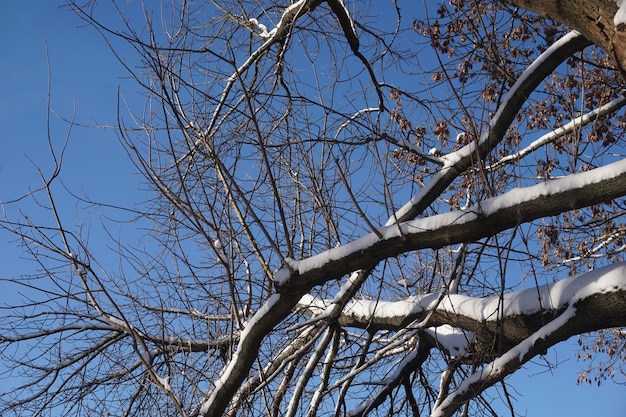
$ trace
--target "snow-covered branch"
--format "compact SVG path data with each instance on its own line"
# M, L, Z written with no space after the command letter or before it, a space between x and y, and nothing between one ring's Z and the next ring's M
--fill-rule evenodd
M442 247L446 245L475 241L529 221L609 200L626 194L626 159L596 169L528 187L514 189L499 196L481 201L465 210L460 210L406 222L391 226L380 227L377 231L344 245L303 260L292 260L274 275L278 291L291 291L296 288L306 289L357 270L371 267L380 261L412 250Z
M478 401L486 415L498 415L479 393L555 343L578 333L626 325L626 263L606 264L624 257L626 159L615 162L624 152L623 81L611 63L625 48L579 54L594 38L582 30L560 35L534 15L514 12L505 3L528 4L537 0L494 2L489 10L466 4L447 7L428 3L348 3L343 0L296 0L268 6L259 2L178 2L164 14L131 2L118 2L120 22L108 24L95 21L95 10L68 2L97 29L146 95L137 103L126 95L131 128L120 114L117 133L149 190L140 200L101 205L57 185L61 159L49 137L55 174L43 176L42 197L32 190L34 214L24 220L0 219L0 231L8 227L35 262L35 271L1 281L17 288L24 298L2 307L9 317L1 321L0 358L8 363L5 373L26 376L15 394L0 397L0 414L66 408L100 415L112 408L126 415L174 414L182 416L319 415L425 414L450 416ZM626 41L626 5L616 17L614 0L588 0L595 5L612 5L589 21ZM69 230L65 202L52 195L53 188L78 199L79 224ZM565 114L575 114L570 122L547 134L546 126ZM22 216L22 201L16 199L4 216ZM568 268L573 277L554 282L554 271ZM509 273L523 272L523 284L514 288ZM554 166L564 176L557 179L539 175ZM597 119L591 138L585 138L583 126ZM485 17L500 23L489 28L474 24ZM134 28L136 7L146 26ZM140 54L133 62L127 48ZM101 247L100 235L112 240ZM575 141L563 140L579 131ZM117 41L129 42L117 51Z
M450 417L463 403L515 371L523 364L550 347L574 335L604 328L626 326L626 261L558 281L551 284L487 298L476 298L455 294L447 294L440 303L438 294L416 296L403 301L387 302L368 300L354 300L346 308L339 321L344 326L366 327L370 329L398 329L429 314L431 327L424 330L426 340L420 340L420 346L427 346L426 352L422 348L414 350L405 357L391 377L387 379L376 395L351 412L351 416L361 416L379 405L392 389L398 385L405 372L424 360L431 346L436 346L447 354L463 358L474 352L480 352L479 360L490 362L461 382L452 393L442 392L431 417ZM302 305L323 311L325 302L306 295L301 301Z
M456 179L458 175L466 170L475 162L477 154L484 156L501 141L514 118L527 98L537 85L557 67L574 53L581 50L591 43L584 36L574 31L569 33L556 42L536 59L532 65L528 67L516 82L508 93L487 127L483 132L478 142L472 142L460 149L444 156L447 162L431 181L426 185L388 220L387 225L412 219L421 213Z
M459 336L469 341L473 339L471 334L463 335L444 327L437 330L437 326L447 325L468 331L475 335L478 343L490 343L497 336L504 345L517 344L529 335L519 330L537 328L570 306L575 306L584 300L595 305L626 291L626 261L558 281L551 284L487 298L476 298L458 294L447 294L439 302L440 294L428 294L411 297L401 301L354 300L347 305L338 321L344 326L359 327L373 329L398 329L406 327L409 323L421 320L429 313L433 313L428 323L430 334L434 339L440 341L449 354L457 353L462 356L468 344L453 340ZM299 303L304 307L321 311L327 303L307 295ZM595 330L591 328L599 324L594 320L586 320L586 316L579 318L587 323L580 325L580 332ZM610 320L614 326L626 325L626 313ZM600 322L606 324L607 317L603 317Z
M279 293L272 296L245 325L235 354L217 382L214 390L198 411L198 415L215 415L222 412L252 365L258 345L272 327L290 313L300 298L313 287L351 272L369 268L381 260L412 250L477 240L537 218L600 202L608 199L626 194L626 160L593 170L529 187L512 190L500 196L483 201L467 210L457 211L380 228L377 233L372 233L350 243L304 260L291 260L274 275L275 282ZM412 304L405 306L400 325L412 315L416 306ZM420 304L436 300L439 295L430 295L421 300ZM365 303L362 308L371 310L375 305ZM450 314L456 314L453 309Z
M612 101L572 120L563 126L552 131L542 136L524 148L513 154L508 155L502 158L494 164L486 167L486 169L493 169L505 164L513 163L543 146L554 141L558 138L573 132L603 116L615 112L626 105L626 97L619 97Z
M516 370L523 364L551 346L567 338L572 334L563 331L575 316L575 307L568 307L561 315L538 330L516 346L507 351L504 355L494 360L461 382L458 387L441 401L431 413L429 417L448 417L454 414L465 401L500 381Z

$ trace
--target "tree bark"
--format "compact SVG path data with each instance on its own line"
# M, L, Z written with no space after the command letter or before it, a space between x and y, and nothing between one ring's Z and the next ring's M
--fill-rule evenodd
M427 326L435 327L447 324L473 333L475 337L475 349L480 352L484 360L489 360L502 354L527 339L538 330L559 316L570 306L565 304L556 308L547 307L532 313L500 317L495 313L492 320L481 320L442 308L433 310L416 308L413 313L395 316L365 315L346 313L339 318L339 323L346 327L393 330L400 329L415 321L422 321L429 315ZM554 344L572 336L608 328L626 326L626 291L618 290L614 291L599 292L574 303L576 312L559 333L565 338L557 340ZM436 294L432 294L431 298L435 298Z

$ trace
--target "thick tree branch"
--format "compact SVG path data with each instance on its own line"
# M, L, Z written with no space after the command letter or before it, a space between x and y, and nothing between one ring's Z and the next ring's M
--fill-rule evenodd
M486 130L482 132L478 143L472 142L451 154L446 155L448 162L424 188L390 218L387 225L412 219L420 215L461 173L465 171L475 163L478 157L484 157L502 140L507 130L522 106L536 87L564 61L590 44L585 37L575 32L570 32L554 44L537 58L531 66L526 69L510 90Z
M541 217L556 215L563 212L603 202L626 195L626 159L597 169L525 188L514 189L500 196L485 200L468 209L451 212L427 218L379 228L378 233L372 233L345 245L301 261L290 260L288 265L275 275L278 291L305 293L312 287L360 269L370 267L385 259L410 251L427 248L437 248L453 244L475 241Z
M562 280L549 285L506 294L502 297L475 298L456 294L448 294L440 301L440 294L429 294L412 297L404 301L386 302L367 300L355 300L347 306L339 321L343 326L376 329L398 330L416 321L421 321L430 314L427 326L432 327L448 325L470 332L474 335L478 350L490 357L495 357L522 342L539 329L560 315L566 309L574 306L576 310L568 325L569 336L589 332L603 328L626 326L626 263L619 263ZM306 296L300 301L303 308L314 316L325 309L326 302ZM436 340L438 335L432 333L432 337Z
M122 140L158 197L146 203L149 238L134 250L119 239L120 273L96 274L87 258L70 252L70 245L87 253L87 242L65 230L51 194L48 198L55 225L50 229L26 222L36 236L31 253L56 288L48 293L29 281L43 296L18 306L27 313L12 313L0 345L39 346L23 358L3 357L32 371L36 396L29 396L27 383L1 410L21 413L66 402L72 407L87 407L96 415L109 405L96 402L115 384L118 404L131 395L126 414L175 411L182 416L301 413L309 403L309 415L334 408L337 415L355 405L353 394L367 393L354 415L364 415L388 401L390 414L400 409L420 415L422 403L437 416L448 416L534 356L571 335L626 324L626 263L620 263L547 286L485 298L472 297L507 289L505 272L512 263L537 268L535 280L545 282L551 270L538 268L533 250L541 244L546 255L564 240L572 250L554 256L560 260L579 254L588 261L597 251L608 257L625 247L622 197L626 195L626 160L614 162L626 130L618 117L598 118L626 104L623 97L575 119L575 115L623 94L613 81L614 72L595 57L563 64L593 41L614 56L623 75L626 61L625 23L615 19L618 6L614 0L511 0L506 3L538 11L575 29L550 46L531 37L545 29L536 17L495 8L502 23L492 29L473 25L484 11L468 5L438 9L439 20L404 21L395 2L397 23L367 7L357 26L343 0L298 0L287 6L212 2L192 7L183 1L163 22L163 33L158 33L148 8L144 31L133 30L120 2L121 30L108 29L91 18L92 9L69 3L100 31L127 40L140 55L139 65L119 59L149 96L136 130L119 123ZM451 153L402 160L371 138L384 129L383 140L421 152L447 139L451 129L474 130L475 125L487 127ZM513 184L530 184L534 166L518 161L535 150L538 174L555 161L570 163L555 168L563 178L512 190ZM438 54L449 53L437 68L418 69L415 58L428 43L414 43L417 27ZM420 367L435 346L450 360L436 396L431 370ZM560 215L552 235L536 233L535 220L579 209L573 222ZM450 282L448 290L396 301L402 290L428 293L444 282ZM447 74L454 99L439 96L438 74ZM384 101L396 99L401 121L385 114ZM445 132L425 133L433 118L442 118ZM482 182L474 167L493 167L514 160L514 169L481 170ZM468 371L466 359L482 369L463 381L456 378ZM570 114L574 121L545 135L552 123L558 124ZM366 216L392 215L382 228ZM414 75L434 71L433 84ZM378 97L378 108L369 106L373 87ZM364 285L374 269L382 279ZM484 259L499 259L498 274ZM467 189L465 208L453 211ZM325 3L331 14L311 13ZM409 383L422 384L416 400ZM481 273L486 277L481 288L472 286ZM503 246L498 234L513 229ZM431 180L414 193L418 178ZM522 74L505 95L513 74ZM519 150L534 135L543 137ZM533 61L537 47L548 49ZM468 79L457 72L473 69ZM456 254L450 245L463 244ZM312 318L302 323L302 311ZM572 268L585 269L583 260Z
M374 232L343 247L336 248L303 261L291 261L276 274L278 294L273 295L259 311L246 323L235 355L217 382L214 391L194 415L213 416L221 415L239 386L248 373L262 340L274 326L288 315L301 297L315 286L357 270L369 268L382 260L406 252L423 248L435 248L452 244L478 240L528 221L574 209L610 200L626 194L626 159L604 167L523 189L515 189L498 197L486 200L468 210L452 212L440 215L379 229L382 239Z
M514 372L522 365L554 345L567 339L571 336L603 328L626 326L626 292L623 285L620 290L613 292L599 293L579 301L565 309L557 318L532 332L521 342L474 374L466 379L431 413L431 417L448 417L453 415L460 406L468 400L475 397L485 390ZM625 265L621 264L622 284L626 282L626 276L623 269Z

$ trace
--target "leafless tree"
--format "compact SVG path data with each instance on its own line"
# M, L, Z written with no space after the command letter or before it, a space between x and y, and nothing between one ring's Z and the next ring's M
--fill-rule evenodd
M154 197L141 206L119 210L136 215L136 224L151 225L140 246L111 237L120 259L117 267L100 262L83 233L60 217L52 187L62 175L61 163L32 197L46 206L52 222L34 222L26 215L2 220L2 228L18 236L41 270L35 275L7 279L28 289L29 297L2 310L0 345L7 375L20 375L18 387L0 400L2 415L131 415L232 416L497 415L483 394L495 385L514 414L504 377L568 337L601 330L582 352L602 351L609 357L601 369L581 375L583 381L623 376L626 337L619 327L626 325L626 265L623 260L626 175L622 49L616 48L624 30L615 1L575 2L476 1L416 2L360 2L301 0L286 4L240 1L195 2L179 0L155 10L136 2L69 4L70 8L100 33L147 96L145 107L121 106L118 135ZM117 7L118 22L101 20L99 9ZM581 14L562 14L557 5L562 3ZM140 61L125 60L130 46Z

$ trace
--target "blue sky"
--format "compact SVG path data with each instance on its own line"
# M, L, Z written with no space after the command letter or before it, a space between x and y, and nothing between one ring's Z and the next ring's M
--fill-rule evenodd
M139 103L143 100L98 34L55 0L4 1L0 7L0 48L3 58L0 73L2 86L0 102L0 201L9 201L40 185L38 166L48 175L52 167L47 130L48 71L51 77L51 108L50 135L53 146L58 152L68 136L69 124L60 118L74 119L78 124L108 126L115 125L119 85L127 100ZM576 385L577 372L585 365L576 362L574 354L577 347L575 338L549 353L551 363L560 362L557 369L548 370L538 360L536 365L530 365L509 379L517 389L517 410L529 416L588 416L623 417L626 413L626 402L623 398L624 387L609 383L601 387ZM111 128L103 129L72 127L62 173L64 184L72 191L107 203L123 205L138 201L139 180ZM36 266L21 258L12 237L0 229L0 276L5 277L27 274ZM76 205L66 192L59 187L59 201L68 224L89 226L89 221L98 219L98 213L91 213ZM41 211L26 200L20 207L34 217ZM14 296L9 289L1 289L0 304ZM139 236L134 230L119 229L125 237ZM98 246L98 228L94 226L91 241ZM7 381L0 381L0 393L7 389ZM15 205L10 205L8 215L15 216ZM105 251L105 245L101 244L97 250ZM503 415L508 415L503 407Z
M116 121L118 87L126 82L125 74L98 34L57 1L42 1L28 0L21 2L6 2L1 6L0 49L3 54L3 64L0 69L3 97L0 103L0 123L3 132L0 142L0 201L10 201L41 185L37 166L47 176L52 172L53 166L48 140L48 83L50 79L50 136L52 146L58 154L68 139L68 144L63 160L63 183L73 192L113 204L126 204L138 187L134 171L112 128L90 128L70 125L66 120L73 119L79 124L93 126L113 126ZM24 266L15 260L19 252L8 242L5 234L0 241L3 246L1 272L3 276L25 273ZM59 202L66 220L73 223L87 222L89 216L78 208L58 183ZM24 207L32 217L42 212L32 205ZM17 205L4 206L9 215L14 214Z

